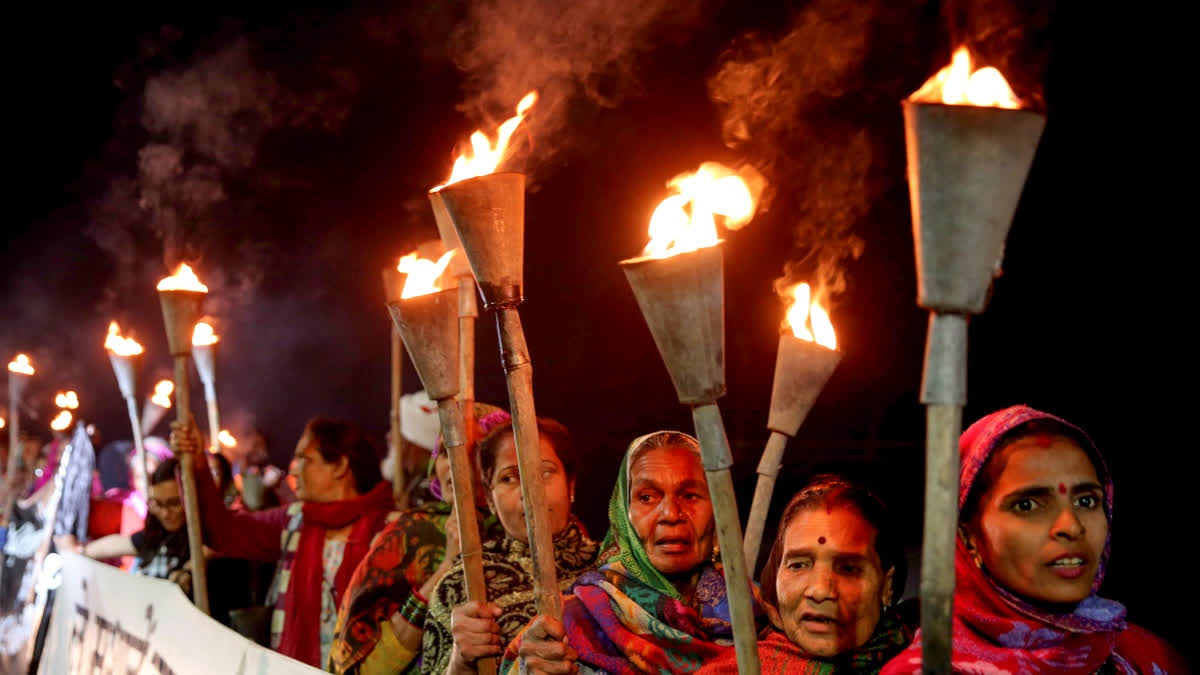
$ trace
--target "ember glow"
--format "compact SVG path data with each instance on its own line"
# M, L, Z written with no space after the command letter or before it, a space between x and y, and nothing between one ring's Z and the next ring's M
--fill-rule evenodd
M818 303L812 300L812 293L810 285L802 282L794 286L788 291L793 300L787 311L786 323L791 327L794 337L819 344L831 350L836 350L836 335L827 311Z
M171 408L171 403L170 397L174 390L174 383L170 380L161 380L154 386L154 393L150 399L153 403L163 408Z
M226 429L222 429L218 435L218 440L221 446L228 448L233 448L237 446L237 442L233 435Z
M50 424L52 430L59 431L63 431L69 428L73 418L72 413L68 410L61 410L53 419Z
M1016 97L1003 75L996 68L988 67L973 71L970 53L964 45L954 52L951 64L943 68L910 97L910 101L918 102L1016 109L1021 107L1021 102Z
M400 260L396 270L407 275L401 295L402 300L428 294L443 290L438 282L450 261L458 249L453 249L440 256L436 262L431 260L420 258L418 253L414 252L404 256Z
M655 210L651 218L649 229L650 241L642 252L642 257L663 258L715 245L719 242L716 217L720 216L726 229L737 229L749 222L755 213L757 195L761 190L761 184L751 176L749 181L727 167L715 162L705 162L696 172L677 176L667 183L678 193L665 198Z
M7 423L5 418L4 417L0 417L0 429L1 429L5 428Z
M29 357L24 354L18 354L8 365L8 370L12 372L27 375L34 375L35 371Z
M191 268L186 264L181 264L179 268L175 274L160 281L157 287L158 291L186 291L204 293L208 293L208 288L200 282L198 278Z
M470 148L459 155L453 166L450 178L443 184L430 190L435 192L446 186L460 181L493 173L506 156L511 137L537 99L537 92L531 91L523 97L517 106L515 116L510 118L500 125L494 142L481 130L476 130L470 137Z
M55 399L55 403L57 407L65 409L77 409L79 405L77 394L75 391L68 391L64 392L57 392Z
M192 341L193 346L207 346L215 344L219 341L219 337L215 333L211 325L203 321L196 324L193 332Z
M121 336L119 326L116 321L111 321L108 332L104 345L107 350L118 356L128 357L137 355L144 352L143 347L137 342L133 338Z

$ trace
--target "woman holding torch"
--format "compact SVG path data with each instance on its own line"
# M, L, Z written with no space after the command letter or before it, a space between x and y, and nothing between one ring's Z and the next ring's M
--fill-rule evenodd
M408 423L401 428L414 444L433 446L431 460L436 474L430 482L430 492L439 500L396 514L372 541L370 550L355 571L340 609L329 665L332 672L368 675L416 670L421 647L426 607L436 585L451 569L459 553L449 461L437 431L435 405L428 408L436 424L432 425ZM470 438L480 439L493 429L510 421L508 413L496 407L475 402L475 427ZM480 516L484 540L496 537L497 521ZM416 433L427 428L430 432L427 440ZM468 443L468 451L472 456L474 443Z
M327 662L333 638L337 609L353 572L368 550L371 540L382 527L393 507L391 485L380 476L376 452L363 432L349 423L319 417L309 420L297 445L290 472L297 479L299 501L289 506L257 512L239 512L226 509L204 461L196 461L194 472L206 543L220 554L259 561L277 561L280 568L266 605L273 610L269 645L279 652L316 668ZM184 452L199 456L204 452L194 421L187 425L172 423L171 445L177 456Z
M1058 673L1089 675L1093 673L1172 673L1189 671L1179 655L1158 637L1125 621L1125 606L1097 595L1109 557L1113 482L1098 449L1081 429L1060 418L1021 405L990 414L969 427L960 438L959 534L955 554L956 582L954 598L952 667L955 672L980 672L980 663L989 672ZM918 640L883 669L885 675L921 672L922 650L918 631Z
M585 672L629 673L694 672L705 662L733 648L733 632L724 576L715 544L715 521L698 440L681 432L661 431L635 439L627 450L609 506L610 527L600 558L603 566L581 576L564 601L563 624L541 615L505 650L504 672L550 673L570 673L572 662Z
M488 603L469 602L461 560L433 589L425 622L420 672L424 675L474 675L478 659L500 654L502 647L517 636L537 610L532 557L524 513L524 504L513 425L510 421L495 429L479 443L477 462L486 492L488 507L499 519L505 536L485 542L481 551L486 582ZM541 417L538 421L540 477L544 484L559 588L566 591L583 571L593 566L599 551L599 545L589 538L581 522L572 514L577 463L573 442L567 429L556 421Z

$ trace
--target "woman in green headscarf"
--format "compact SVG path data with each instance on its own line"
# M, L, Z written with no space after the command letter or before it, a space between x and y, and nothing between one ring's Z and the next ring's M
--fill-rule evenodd
M541 615L506 650L503 668L510 672L522 658L529 672L567 672L576 664L582 672L632 673L691 672L732 645L732 631L726 587L715 542L715 520L697 440L681 432L661 431L635 439L626 453L609 506L610 527L601 557L602 567L581 576L564 600L563 623Z

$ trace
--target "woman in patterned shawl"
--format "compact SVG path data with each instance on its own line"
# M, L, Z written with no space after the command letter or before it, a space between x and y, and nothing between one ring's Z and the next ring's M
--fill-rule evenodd
M536 614L536 599L533 592L533 563L529 548L512 423L494 429L479 445L477 463L485 486L488 505L504 527L504 538L484 543L482 556L488 596L487 604L467 602L462 564L458 561L452 570L434 589L425 623L421 668L422 674L443 675L448 669L456 673L475 673L475 661L481 656L498 655L503 644L512 639ZM542 475L553 538L557 577L561 590L566 590L583 571L594 566L599 546L588 537L581 522L571 513L577 465L574 446L567 428L555 421L541 417L538 421Z
M763 675L830 675L836 673L873 674L911 642L915 620L915 603L906 603L907 612L892 604L904 584L904 560L896 530L882 501L862 486L830 473L816 476L792 498L784 510L770 555L762 574L762 594L771 625L759 635L758 650ZM706 662L699 672L705 675L738 673L736 654L731 647L719 658Z
M431 459L436 475L430 483L430 490L438 500L394 515L373 541L369 552L355 571L339 611L329 665L332 672L368 675L416 671L427 602L435 585L450 569L458 554L457 528L452 509L449 463L434 430L429 433L435 441ZM509 414L497 407L475 402L473 439L480 439L493 429L509 422ZM500 536L495 518L479 520L484 541Z
M1109 554L1113 483L1102 457L1088 436L1079 428L1057 417L1021 405L990 414L969 427L960 438L960 525L955 557L956 577L953 624L953 671L963 673L1165 673L1188 672L1180 657L1159 638L1126 622L1124 605L1097 596ZM885 675L920 672L923 665L919 630L912 646L884 666Z
M734 643L723 571L714 545L715 521L697 440L681 432L661 431L638 438L628 447L609 506L610 527L601 558L604 566L581 576L564 600L563 624L541 615L506 649L503 670L512 674L520 664L523 672L561 672L572 660L581 672L634 673L693 673L706 661L721 655Z

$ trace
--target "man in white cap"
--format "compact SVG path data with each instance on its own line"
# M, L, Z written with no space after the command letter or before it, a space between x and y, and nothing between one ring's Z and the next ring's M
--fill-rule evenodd
M404 459L404 474L409 481L405 491L412 495L412 505L418 505L433 498L428 491L428 478L426 470L440 432L440 425L436 403L429 398L423 389L400 397L400 417L401 435L404 441L401 447L401 454ZM394 467L390 452L381 464L381 472L386 479L394 481Z

